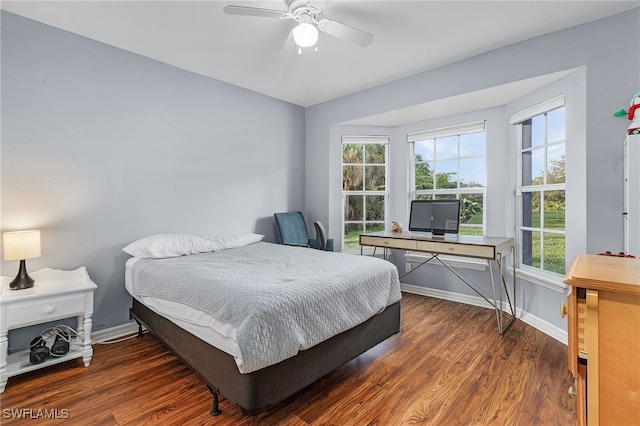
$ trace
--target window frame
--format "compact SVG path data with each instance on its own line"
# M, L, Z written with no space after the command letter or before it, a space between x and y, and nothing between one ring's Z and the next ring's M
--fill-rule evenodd
M486 129L486 120L474 122L430 130L411 133L407 135L407 140L410 145L409 192L409 204L418 196L422 195L437 199L440 197L449 198L453 196L458 200L462 194L478 194L482 196L482 225L468 224L460 224L464 226L481 229L481 235L486 235L486 201L487 179L487 152ZM446 137L457 137L457 156L442 161L451 161L455 160L457 164L456 188L451 188L439 189L437 188L416 190L415 174L416 170L415 147L416 142L424 140L448 138ZM480 187L460 187L460 161L472 158L483 158L485 166L485 179L484 186ZM460 156L460 136L474 133L484 133L485 137L485 144L484 155L480 155ZM436 163L439 161L437 158L432 162ZM424 163L430 162L425 159Z
M566 220L567 178L566 162L567 148L567 113L564 95L561 95L514 114L510 118L509 124L514 127L517 141L517 166L515 208L516 213L515 234L517 257L517 269L519 273L542 283L555 283L562 286L562 280L566 271L567 255L567 224ZM565 203L565 221L563 231L551 228L545 228L544 213L544 194L550 191L563 191ZM564 256L565 272L560 273L544 269L544 233L564 235ZM533 152L534 149L544 149L543 161L545 165L542 184L523 185L523 152L528 151ZM565 173L565 183L547 183L548 169L548 155L549 147L564 145ZM523 123L544 114L545 123L544 128L544 142L540 145L523 148ZM540 242L540 267L524 264L525 251L523 247L523 231L536 232L541 233ZM524 193L540 194L541 212L538 226L527 226L523 224L524 206ZM550 142L548 140L547 114L560 108L564 108L564 125L565 133L563 139Z
M360 252L360 245L356 248L347 248L345 244L346 240L345 230L347 225L352 224L362 224L362 233L367 232L367 223L378 223L383 225L384 229L388 229L389 223L389 147L390 136L372 136L342 135L341 140L341 200L342 198L341 213L342 245L341 250L344 252ZM384 159L384 166L385 188L383 191L379 190L366 190L366 174L363 169L363 189L361 190L344 190L344 165L362 165L364 170L367 164L371 165L375 165L380 167L380 163L367 163L364 148L363 149L362 163L344 163L343 150L345 145L383 145L385 150ZM366 197L370 195L379 196L383 196L384 210L384 221L368 221L366 218ZM362 220L346 220L346 210L345 212L347 197L351 195L363 197L363 216Z

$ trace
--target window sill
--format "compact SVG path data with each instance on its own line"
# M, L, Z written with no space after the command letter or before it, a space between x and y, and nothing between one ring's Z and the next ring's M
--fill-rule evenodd
M563 281L563 277L549 274L543 274L525 269L517 268L516 273L517 278L527 281L554 291L560 293L565 293L568 287Z

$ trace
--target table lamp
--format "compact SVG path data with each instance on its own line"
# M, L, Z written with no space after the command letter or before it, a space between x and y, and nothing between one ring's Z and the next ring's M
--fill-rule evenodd
M26 259L39 257L41 255L40 234L40 230L27 230L23 231L7 232L3 233L3 246L4 260L20 260L20 264L18 273L16 277L10 284L10 289L24 289L33 287L35 281L27 274L26 263Z

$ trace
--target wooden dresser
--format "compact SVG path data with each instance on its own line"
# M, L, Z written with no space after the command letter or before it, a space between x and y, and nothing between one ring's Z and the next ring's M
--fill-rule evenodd
M593 255L580 255L575 258L565 278L565 282L572 287L568 297L568 306L563 303L562 310L563 317L568 313L568 365L576 381L574 389L577 399L578 425L640 425L640 259Z

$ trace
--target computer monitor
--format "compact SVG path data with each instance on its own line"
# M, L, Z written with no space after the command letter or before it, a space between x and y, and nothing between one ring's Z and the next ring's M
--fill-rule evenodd
M430 232L434 235L457 234L459 230L460 200L442 199L440 200L413 200L411 203L409 226L409 231L426 232Z

